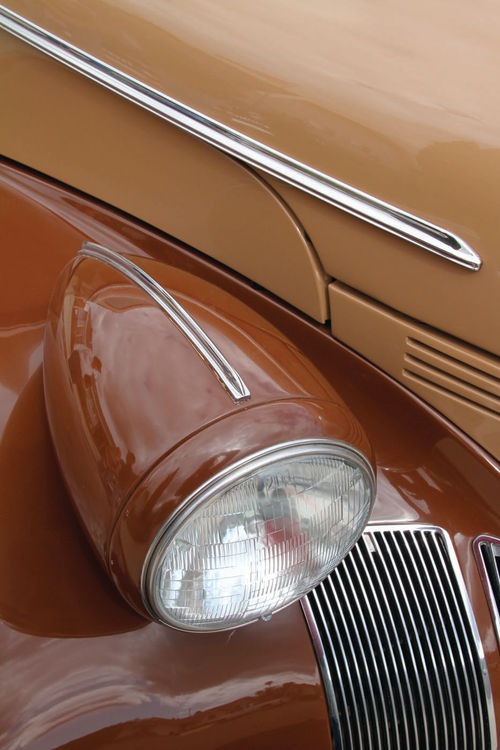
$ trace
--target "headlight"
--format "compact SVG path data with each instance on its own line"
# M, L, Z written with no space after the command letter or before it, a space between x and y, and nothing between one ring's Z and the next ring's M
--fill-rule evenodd
M146 605L157 619L181 629L201 631L220 630L237 627L273 613L301 597L318 583L346 554L362 531L372 504L374 483L371 467L361 454L345 444L324 440L283 444L241 461L207 483L185 502L163 527L152 546L143 571L143 594Z
M92 244L83 247L77 260L61 274L49 310L44 349L44 384L48 419L59 464L79 517L101 562L123 597L140 613L186 631L227 630L268 616L304 595L332 570L355 542L367 521L374 495L371 447L358 421L319 370L277 328L250 307L209 282L158 261L141 259L143 267L111 250Z

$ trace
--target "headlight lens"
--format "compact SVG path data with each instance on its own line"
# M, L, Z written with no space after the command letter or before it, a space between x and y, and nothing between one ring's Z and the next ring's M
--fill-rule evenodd
M157 619L183 630L206 631L230 629L269 615L301 597L323 579L346 554L359 536L366 522L374 497L374 479L370 465L363 455L346 444L323 440L280 445L242 461L207 483L185 502L164 527L151 547L143 572L143 593L146 605Z

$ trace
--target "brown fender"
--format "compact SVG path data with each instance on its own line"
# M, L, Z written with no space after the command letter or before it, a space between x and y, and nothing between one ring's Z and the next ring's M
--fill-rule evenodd
M136 278L130 279L120 267L122 256L88 244L88 253L102 253L102 259L82 254L62 272L55 289L49 311L45 340L44 377L47 413L60 468L81 521L99 557L126 598L143 613L139 587L142 565L155 535L179 504L213 475L250 454L292 440L327 438L347 442L368 455L372 453L362 428L324 377L277 328L239 299L195 275L155 260L127 258ZM210 339L242 381L244 389L239 397L232 394L200 351L193 333L182 329L141 284L141 269L175 299Z

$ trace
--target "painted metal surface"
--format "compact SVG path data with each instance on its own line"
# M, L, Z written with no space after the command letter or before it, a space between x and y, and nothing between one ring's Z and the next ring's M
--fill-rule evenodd
M451 262L477 272L483 264L478 254L458 236L355 188L294 159L209 117L170 97L167 92L157 90L71 44L0 5L0 27L73 69L140 106L250 165L260 169L360 219L423 248Z
M255 172L201 141L103 89L4 32L0 30L0 88L4 102L0 122L0 145L3 154L139 218L235 270L321 322L328 318L326 276L301 224L278 195ZM32 124L37 121L37 138L32 140ZM24 106L35 110L28 115Z
M244 9L223 1L215 10L204 0L189 4L177 3L148 5L132 0L118 4L105 0L73 3L70 12L61 0L49 0L37 9L27 0L12 0L9 8L91 55L221 123L359 189L402 207L412 203L410 178L399 184L407 168L417 178L417 164L412 169L408 158L430 142L461 141L495 145L496 120L500 112L488 96L490 61L496 50L497 19L492 4L484 0L475 13L465 1L457 5L452 23L445 8L434 13L432 29L428 23L430 2L399 10L388 0L374 10L360 1L336 8L319 0L306 7L297 2L259 2ZM445 196L434 191L435 208L425 206L437 217ZM388 167L396 169L393 191L387 191ZM399 166L392 161L396 153L402 158ZM463 221L457 216L450 216L453 225ZM442 163L435 162L435 177ZM413 185L414 198L419 186ZM213 74L206 76L207 65Z
M42 374L43 330L51 289L64 266L75 256L84 239L110 243L119 250L141 255L141 246L182 266L187 275L206 269L206 276L220 273L201 259L116 214L54 186L47 192L45 182L3 165L0 182L5 255L0 316L0 468L2 479L0 549L0 683L10 687L2 692L0 718L0 747L18 747L183 748L275 746L282 739L291 747L302 748L311 737L319 748L329 748L327 720L319 674L299 606L288 610L268 623L217 636L189 636L150 622L123 604L102 570L74 515L53 452L44 409ZM231 403L216 381L214 389Z
M11 0L9 7L100 59L215 120L298 161L462 237L484 260L480 273L471 274L263 173L259 176L273 188L264 201L243 179L234 184L235 172L244 168L196 139L108 92L8 34L3 34L1 83L5 109L0 128L3 153L106 201L172 234L251 278L316 319L327 320L323 272L405 314L499 356L500 350L498 220L495 200L500 112L493 97L499 17L493 4L485 0L475 9L463 0L455 5L452 20L446 7L438 8L429 0L403 9L386 0L375 8L362 1L336 6L318 0L305 6L295 1L256 2L242 8L224 0L214 8L204 0L159 4L97 0L72 3L70 13L62 0L45 0L43 6L24 0ZM303 246L272 209L278 195L286 201L288 218L297 218ZM242 199L250 201L248 223L242 213ZM37 139L31 138L34 118L37 122Z
M118 253L87 241L74 262L65 268L56 284L49 309L44 351L44 382L47 413L55 450L64 480L93 545L121 591L134 607L144 613L140 581L146 556L160 528L180 505L218 472L228 469L251 454L291 440L326 439L344 440L371 457L371 449L360 426L323 375L271 323L238 298L193 273L188 274L174 265ZM181 304L185 314L196 321L218 350L224 351L248 388L248 397L242 401L231 400L183 331L163 310L147 288L136 283L138 273ZM103 256L113 263L102 263ZM124 268L135 272L123 274Z
M472 539L486 530L500 537L498 514L499 467L422 403L337 343L323 330L221 269L117 213L23 171L3 165L1 173L5 252L0 314L1 328L0 468L2 472L0 574L0 681L9 685L0 719L1 742L6 746L91 748L96 747L224 747L329 746L328 722L319 675L305 625L297 608L290 608L274 618L231 634L192 636L150 624L122 604L105 577L78 526L54 459L44 414L41 377L43 327L50 293L63 266L77 253L83 239L107 243L120 252L177 265L186 273L202 276L255 310L281 332L335 389L374 444L379 488L373 523L425 523L446 527L456 550L485 651L498 716L500 708L500 659L493 625L472 550Z

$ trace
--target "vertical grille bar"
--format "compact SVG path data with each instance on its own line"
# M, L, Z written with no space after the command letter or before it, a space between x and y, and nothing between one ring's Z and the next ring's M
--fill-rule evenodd
M417 732L417 723L413 723L413 736L416 740L416 747L420 747L419 742L423 739L422 748L428 748L432 733L437 739L437 728L429 723L434 714L429 705L428 694L432 695L427 667L419 633L405 589L400 578L398 569L390 555L385 554L380 545L384 543L383 537L373 535L368 537L378 555L369 555L368 560L375 570L379 569L380 590L387 593L387 596L381 595L380 616L390 621L393 617L395 624L390 642L395 644L395 649L401 654L397 670L405 675L409 685L409 698L406 704L410 711L415 710L421 731Z
M388 745L393 737L397 737L390 718L396 713L393 688L386 659L383 651L380 647L381 643L375 624L372 610L367 604L364 586L361 583L358 572L358 565L352 564L354 559L350 558L345 566L347 585L347 592L343 593L347 599L351 593L353 601L353 607L357 612L365 610L365 618L358 618L362 624L362 633L364 644L368 644L370 670L373 678L375 697L374 711L378 717L380 713L380 729L381 741L378 746L384 747ZM359 596L353 591L363 595Z
M357 659L353 658L358 651L360 644L356 627L351 628L343 613L343 607L335 593L335 589L331 585L330 579L326 579L323 589L327 603L330 620L336 632L337 637L341 636L346 645L342 650L343 661L347 670L347 679L355 702L346 706L347 714L353 714L356 720L356 726L359 739L363 743L367 743L368 747L372 749L372 733L366 732L366 717L370 716L369 709L373 702L372 697L372 691L371 678L364 653ZM378 738L379 732L378 723L372 713L372 725L375 729L374 733ZM342 630L341 635L336 623L341 625ZM326 593L326 585L330 586L331 591Z
M363 662L364 680L367 687L367 698L366 702L367 710L363 718L366 726L366 717L369 716L373 729L375 748L383 747L385 738L383 730L381 711L377 710L378 706L382 707L380 703L381 688L379 674L374 668L374 654L372 649L363 647L367 639L366 629L363 621L353 617L353 613L349 595L352 589L348 582L346 587L342 579L339 575L336 581L327 578L326 584L330 586L330 595L336 598L339 611L341 615L345 630L353 629L355 634L354 645L358 648L363 648ZM341 594L337 599L337 593L340 589ZM353 619L357 620L353 628ZM372 740L370 733L367 739Z
M416 600L416 606L420 607L424 621L423 626L428 632L432 650L436 658L435 662L438 678L434 682L439 701L439 714L449 715L449 721L439 724L442 734L440 742L447 747L465 747L458 741L455 700L460 700L460 694L453 693L450 672L456 677L454 661L446 631L443 626L438 605L435 599L433 587L426 576L425 565L419 560L414 547L409 544L414 540L399 532L397 550L401 557L402 564L407 565L409 584L415 586Z
M363 553L358 549L353 550L357 567L360 572L358 579L360 587L365 589L365 606L370 610L375 632L381 634L377 638L377 644L380 651L384 652L384 643L390 642L391 636L395 645L394 650L386 650L384 661L384 673L389 686L395 676L394 689L392 698L394 703L394 715L400 717L400 724L393 727L397 737L397 747L407 747L410 740L410 732L409 723L413 724L413 735L416 727L416 718L412 702L408 700L411 695L411 691L406 669L401 671L400 666L403 662L402 653L394 618L392 616L384 618L381 614L378 602L382 600L386 612L390 613L384 588L381 584L380 577L375 566L369 565L371 556L367 547L367 542L365 538L361 542L363 546ZM404 710L405 705L410 707L409 716Z
M447 683L455 688L451 690L456 708L451 717L457 716L457 720L454 724L454 728L459 734L461 746L482 747L477 736L476 717L481 708L481 703L474 704L474 699L478 694L475 671L466 669L473 657L467 640L461 642L458 633L460 626L460 613L454 605L454 592L449 583L449 577L445 566L438 571L432 552L437 550L435 535L429 531L426 535L426 544L416 544L417 552L435 608L437 624L446 643L450 677ZM469 685L469 677L476 683L474 691Z
M357 750L362 748L413 749L485 750L496 746L496 734L491 692L481 643L456 557L447 534L439 527L391 526L370 526L351 552L323 583L310 593L304 608L320 660L332 720L334 748Z

